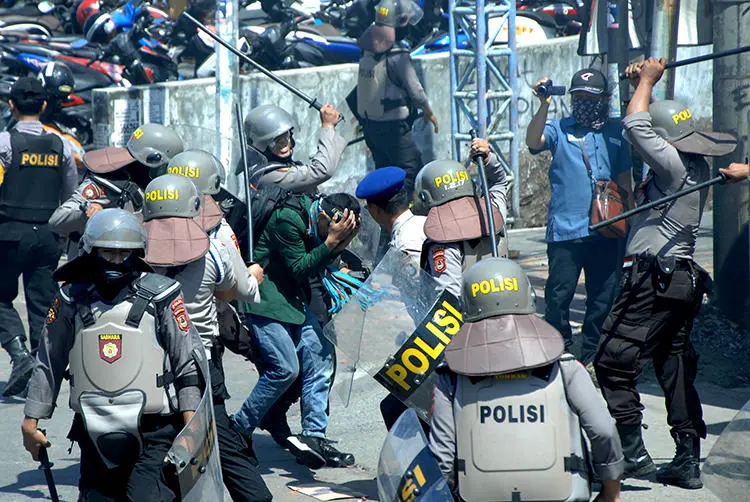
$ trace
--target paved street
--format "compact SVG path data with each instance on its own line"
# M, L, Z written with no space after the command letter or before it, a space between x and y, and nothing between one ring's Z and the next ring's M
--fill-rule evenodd
M314 473L297 464L290 454L279 449L265 433L256 433L255 448L261 460L262 473L277 501L303 501L312 499L289 490L288 485L300 482L317 482L339 484L356 491L371 500L377 500L376 476L378 455L386 431L380 418L378 404L386 392L369 377L356 378L350 406L346 409L334 396L328 437L339 441L340 449L353 452L357 459L357 466L346 469L323 469ZM0 400L0 439L5 445L0 468L0 501L20 501L43 500L49 496L42 474L22 447L19 427L22 417L23 401L19 399ZM68 390L64 385L58 401L59 407L53 419L42 424L47 430L53 446L50 450L50 457L55 464L54 473L62 500L74 501L77 495L78 451L76 447L68 454L69 441L65 439L72 415L67 406ZM723 389L706 382L699 384L709 435L703 446L703 458L707 455L718 435L750 396L750 389ZM649 427L644 433L646 443L657 464L667 462L674 454L674 446L666 427L662 393L653 379L647 379L641 387L646 408L645 420ZM511 248L521 251L520 261L529 273L542 303L543 284L546 277L546 260L542 231L532 230L511 233ZM683 502L718 501L708 490L688 491L640 481L625 481L623 500L644 502L674 500ZM229 353L225 362L231 399L227 405L230 410L237 409L256 381L257 375L252 365ZM711 241L710 214L706 214L699 244L698 261L710 268ZM576 297L573 318L580 322L584 297L582 287ZM7 358L3 353L0 357L0 382L5 382L10 368ZM299 430L299 408L294 406L290 421L293 429ZM498 451L498 455L514 453ZM22 299L17 303L23 307Z

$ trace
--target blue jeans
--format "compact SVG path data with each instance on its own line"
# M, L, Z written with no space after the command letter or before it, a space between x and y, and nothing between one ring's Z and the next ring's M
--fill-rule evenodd
M326 411L328 404L329 388L333 371L333 358L330 342L324 338L318 322L308 309L304 325L294 325L255 315L248 315L248 322L252 324L253 333L257 340L264 369L251 393L234 416L235 425L249 435L278 398L287 390L296 379L298 375L302 375L302 393L301 397L302 433L307 436L324 437L328 422Z

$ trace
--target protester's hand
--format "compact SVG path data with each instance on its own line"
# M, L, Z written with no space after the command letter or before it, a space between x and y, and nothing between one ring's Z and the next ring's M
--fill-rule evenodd
M429 122L432 123L434 131L437 135L439 129L438 126L438 120L435 114L435 113L430 110L428 113L425 113L424 118L425 122Z
M330 104L326 104L321 107L320 114L321 126L325 128L329 128L333 129L339 121L341 117L339 112Z
M103 206L97 203L89 203L87 206L86 210L86 214L87 218L90 218L95 214L103 209Z
M532 93L539 98L540 102L544 104L548 104L551 103L551 96L543 96L538 93L538 89L540 85L548 81L550 77L543 77L536 82L532 87Z
M338 218L331 221L329 226L328 235L325 242L326 246L331 250L340 249L344 243L348 244L355 237L358 226L358 220L356 214L347 208Z
M256 280L259 286L263 282L264 278L264 270L259 264L255 263L248 267L248 271Z
M37 429L38 419L26 417L23 421L21 427L24 447L32 456L33 460L38 461L40 448L44 447L47 448L51 446L51 444L43 433Z
M749 174L749 169L750 165L746 164L735 163L731 163L727 168L720 168L719 171L726 176L727 180L726 182L730 184L736 183L743 180L747 179Z
M490 147L489 143L486 139L480 138L473 138L471 145L471 151L470 156L472 159L479 155L481 155L484 159L485 163L489 162L490 152Z
M650 58L643 62L639 73L641 81L651 85L656 84L660 79L664 73L667 62L666 58L661 58L657 60L654 58Z

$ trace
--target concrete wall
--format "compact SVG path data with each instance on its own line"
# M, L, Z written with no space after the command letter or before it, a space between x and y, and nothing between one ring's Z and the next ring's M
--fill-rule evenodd
M97 146L123 146L132 132L140 123L153 121L176 125L187 146L218 152L215 99L216 89L214 79L199 79L161 84L148 87L124 89L111 88L94 91L95 142ZM558 84L567 85L575 71L588 65L601 66L597 58L576 56L577 37L518 47L518 92L521 210L524 225L543 225L546 211L546 160L543 156L532 159L524 145L525 129L539 105L531 93L531 87L540 77L549 76ZM440 124L439 133L435 134L420 120L415 125L415 134L425 162L438 158L451 158L449 60L447 53L417 58L415 65ZM315 135L319 122L316 111L264 75L253 74L240 77L240 93L245 114L253 107L266 103L274 103L291 112L299 124L295 157L302 160L316 147ZM355 138L354 121L343 99L355 85L357 65L349 64L308 69L281 71L279 75L322 103L333 103L348 119L337 127L337 131L348 139ZM712 104L712 64L707 62L678 69L676 97L691 107L695 116L710 124ZM321 188L325 191L339 190L353 191L356 184L373 165L363 141L347 149L335 177ZM569 113L569 96L554 97L550 117L560 117ZM677 59L710 52L710 47L698 48L680 48ZM237 161L236 154L234 159L222 159L233 164Z

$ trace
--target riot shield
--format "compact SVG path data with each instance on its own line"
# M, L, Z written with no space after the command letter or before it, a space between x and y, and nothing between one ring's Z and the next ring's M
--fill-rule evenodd
M224 488L219 457L218 445L208 368L205 358L201 358L202 373L206 376L206 387L199 405L191 419L175 439L173 444L168 453L168 460L175 470L179 484L182 502L186 502L210 500L224 500Z
M462 321L457 298L439 287L438 283L402 252L391 248L355 295L324 328L325 335L337 348L338 372L334 389L348 405L355 367L365 371L408 406L415 408L421 419L429 423L433 389L437 375L433 372L443 357L445 347L460 328Z
M750 491L750 401L748 401L723 431L711 450L704 464L702 472L702 478L707 488L721 500L727 502L733 501L746 500Z
M379 459L377 483L380 502L450 502L454 500L436 461L429 449L425 435L414 410L408 409L399 418L391 429L382 447Z

